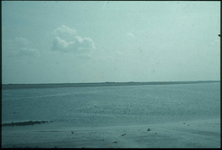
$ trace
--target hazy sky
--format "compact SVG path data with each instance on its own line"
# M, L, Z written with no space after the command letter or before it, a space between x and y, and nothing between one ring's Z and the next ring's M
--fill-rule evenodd
M218 35L220 32L220 1L189 1L185 2L181 1L175 2L168 1L164 2L152 1L126 1L124 2L112 1L107 2L103 1L92 2L56 1L49 2L41 1L22 1L18 2L14 1L2 2L2 83L67 83L100 82L113 81L117 82L138 81L184 81L207 80L220 80L220 38Z

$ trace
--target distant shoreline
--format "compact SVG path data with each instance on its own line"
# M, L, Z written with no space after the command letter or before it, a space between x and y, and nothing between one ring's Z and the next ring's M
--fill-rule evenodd
M35 88L53 88L70 87L84 87L101 86L126 86L143 85L158 85L175 84L190 84L207 83L212 83L221 82L219 81L169 81L167 82L110 82L92 83L58 83L40 84L2 84L2 90L13 89L18 89Z

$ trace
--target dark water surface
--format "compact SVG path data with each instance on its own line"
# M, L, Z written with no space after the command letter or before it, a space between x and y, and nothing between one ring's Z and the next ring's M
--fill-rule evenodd
M87 126L93 126L128 125L144 124L148 123L152 124L157 123L165 123L174 121L193 120L212 118L218 118L220 115L220 82L214 83L188 84L147 85L127 86L104 86L82 87L41 88L2 90L2 123L8 123L12 122L45 120L46 121L53 121L53 123L43 124L37 126L65 126L69 127L74 126L78 127Z

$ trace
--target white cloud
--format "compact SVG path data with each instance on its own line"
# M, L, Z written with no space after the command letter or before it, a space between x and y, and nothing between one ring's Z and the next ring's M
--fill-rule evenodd
M15 42L19 42L18 43L23 45L24 46L29 46L33 43L25 38L20 37L16 37L15 40Z
M136 36L135 35L131 33L127 33L127 36L132 38L136 38Z
M89 52L94 49L95 49L95 46L93 40L90 38L81 38L80 36L76 36L74 41L68 42L66 40L62 39L61 38L57 36L53 41L53 43L52 50L56 51L67 52L75 52L80 53Z
M59 51L67 52L73 49L75 49L75 42L68 42L64 40L59 37L55 37L55 39L53 41L53 45L52 50Z
M3 47L4 50L7 51L8 54L16 56L31 56L31 57L35 56L39 56L40 54L38 50L38 49L33 48L32 43L33 45L32 41L29 40L25 38L21 37L16 37L15 39L6 41L4 42Z
M67 27L69 26L61 25L61 26L57 28L52 32L57 35L64 34L76 35L77 33L78 32L74 29Z
M21 48L18 52L17 54L20 56L39 56L40 54L38 50L37 49L29 48Z
M67 52L72 52L80 54L83 53L88 53L95 49L95 45L92 39L88 37L86 37L82 38L81 36L77 35L77 31L74 29L68 27L64 25L62 25L53 31L52 33L56 35L54 39L52 45L52 49L50 50L54 51Z
M81 54L77 56L79 57L77 58L86 59L92 59L93 57L89 54Z
M78 50L83 51L89 51L93 49L95 49L95 45L92 39L90 38L86 38L88 37L81 38L80 36L76 36L75 39L77 39Z

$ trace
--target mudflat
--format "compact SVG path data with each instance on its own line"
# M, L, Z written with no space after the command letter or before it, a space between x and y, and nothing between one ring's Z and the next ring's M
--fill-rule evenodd
M137 125L127 126L110 126L94 128L74 128L76 127L70 128L61 127L55 129L41 128L41 130L28 128L25 126L19 129L19 130L15 127L2 127L2 148L23 148L27 147L32 148L221 148L220 129L220 121L219 117L214 119L194 120L183 122L177 122L158 124Z

